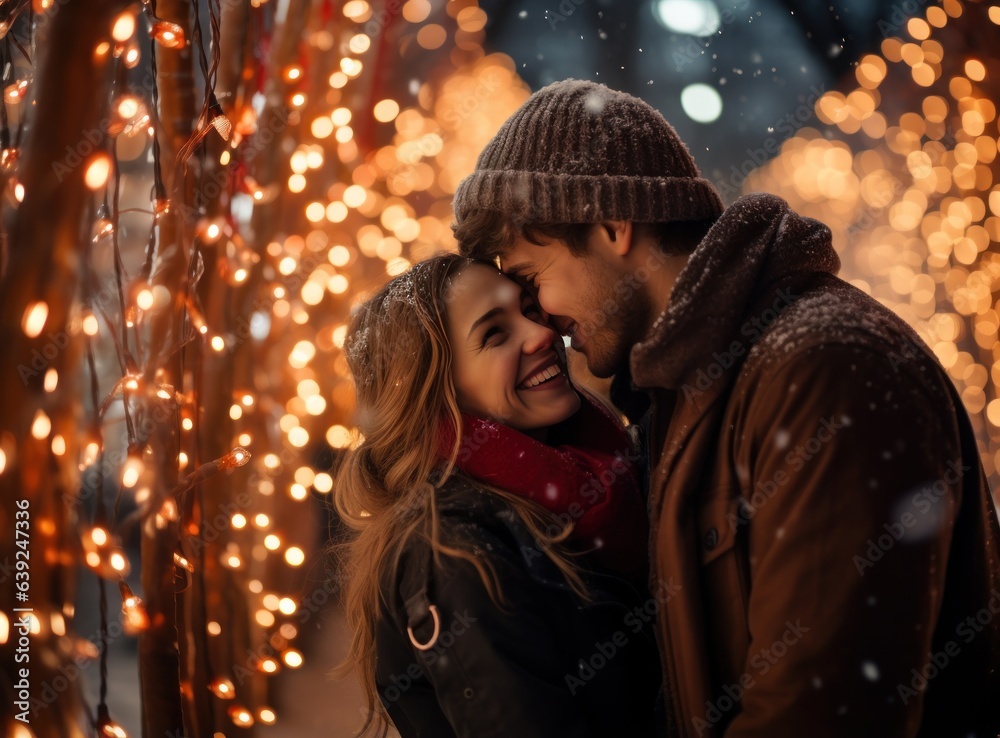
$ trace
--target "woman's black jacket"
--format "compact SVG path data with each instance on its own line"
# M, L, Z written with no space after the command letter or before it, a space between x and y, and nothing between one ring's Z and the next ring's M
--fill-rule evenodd
M586 603L573 593L559 570L542 552L526 527L502 499L464 480L454 480L437 493L442 541L470 549L494 566L504 599L499 606L492 601L474 566L444 554L436 566L427 540L418 535L406 543L398 572L382 586L387 611L376 628L377 680L380 699L402 737L520 738L654 735L654 709L660 685L660 667L651 622L671 592L667 586L649 596L618 577L583 572L591 601ZM423 651L413 644L434 644Z

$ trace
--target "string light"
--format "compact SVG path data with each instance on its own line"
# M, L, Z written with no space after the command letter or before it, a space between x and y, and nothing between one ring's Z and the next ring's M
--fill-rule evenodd
M99 190L105 186L111 173L112 164L111 159L107 152L102 151L95 154L90 160L87 166L84 177L85 185L92 190Z
M71 312L71 331L114 346L127 369L98 408L100 418L120 399L125 412L129 454L120 472L121 487L133 493L144 535L195 536L201 533L186 504L200 480L254 463L259 507L229 514L231 538L193 561L176 549L171 573L190 581L203 576L208 587L218 567L199 565L220 560L253 603L267 589L273 609L251 606L256 626L270 630L268 641L279 655L261 660L261 671L268 675L303 665L302 652L286 646L299 632L288 620L298 609L288 571L272 563L301 568L308 557L286 524L288 507L332 491L332 475L286 456L287 449L310 449L330 427L338 449L348 448L360 437L353 429L337 425L351 410L343 351L349 307L379 280L438 248L451 247L449 193L494 129L524 99L524 89L504 58L469 54L478 66L458 68L447 80L410 89L410 95L387 92L375 106L351 86L376 68L368 53L377 37L347 27L342 48L330 31L311 31L303 41L322 51L341 50L328 81L311 79L313 67L288 59L276 65L293 118L291 130L304 137L291 152L281 154L289 163L288 180L259 183L246 173L256 133L266 131L258 79L242 77L243 90L229 99L231 119L209 89L204 118L177 158L189 166L210 125L229 145L209 165L224 168L233 190L219 198L204 190L196 204L183 192L173 204L158 176L152 188L149 254L168 253L174 214L196 224L197 247L218 261L206 261L202 280L218 279L258 302L248 337L214 305L200 305L202 290L182 292L176 284L154 284L160 273L155 255L124 288L125 316L89 296L79 314ZM224 387L225 434L240 445L207 464L200 455L201 424L220 420L202 416L205 390L196 382L160 371L130 328L146 331L177 298L188 322L181 337L204 336L192 357L243 362L245 341L267 341L290 379L282 385L262 376L260 395ZM100 576L119 581L125 630L133 635L149 627L147 609L123 579L130 566L112 515L95 515L96 523L80 535L85 562ZM117 96L109 103L107 135L119 156L149 144L150 159L159 167L157 143L167 141L171 126L155 131L149 115L158 107L156 93L147 101L116 84ZM149 405L171 408L182 431L180 448L173 449L180 481L163 491L158 476L175 461L155 457L159 450L131 427L139 427ZM108 39L94 42L92 62L132 67L142 62L133 9L115 16ZM254 234L269 245L260 254L243 241L252 215L280 198L280 207L312 215L302 232ZM38 409L30 430L58 457L72 449L81 470L94 467L105 451L99 436L78 441L54 432L48 415ZM224 678L181 685L186 699L198 684L227 702L227 714L237 727L277 722L271 707L235 704L233 682ZM502 83L477 111L475 124L435 110L430 100L468 99L485 73ZM121 213L113 202L89 224L94 253L112 253L129 233L115 229ZM157 18L148 0L143 5L158 52L148 62L189 44L182 26ZM110 151L97 150L80 168L86 188L100 194L116 173ZM1 146L0 163L15 201L24 201L24 189L16 179L17 150ZM21 328L30 339L45 334L48 306L27 307ZM233 634L225 613L208 612L202 626L218 645ZM342 7L346 22L364 24L373 14L371 3L353 0ZM63 390L77 379L50 370L39 379L48 393ZM4 93L9 104L19 104L27 95L30 77L10 83ZM100 734L113 738L125 735L104 711L98 724ZM0 437L0 474L13 463L15 448ZM378 130L392 141L368 149L374 120L387 124ZM272 439L271 418L279 418L281 455L265 445ZM315 310L336 310L332 325L314 324ZM74 651L92 658L101 655L90 642L74 642ZM362 243L363 227L373 224L379 232L369 248ZM66 631L65 621L50 619L51 632ZM457 146L439 159L443 139ZM257 459L250 458L251 440L262 445ZM407 17L424 11L417 2L405 10ZM203 42L217 49L217 28ZM331 166L347 176L328 179ZM33 0L39 8L53 0Z
M117 42L122 43L128 40L134 34L136 22L134 15L130 12L126 12L119 15L115 21L112 28L112 38Z
M193 573L194 571L194 567L189 560L179 553L175 552L174 555L174 563L178 566L187 571Z
M286 665L291 668L299 668L303 663L302 653L295 649L288 649L282 653L282 658Z
M1000 475L1000 444L994 431L1000 426L1000 407L989 404L1000 388L1000 316L995 285L1000 284L1000 266L993 247L1000 239L1000 190L996 170L1000 139L993 125L998 111L983 61L948 48L951 43L963 44L959 29L949 33L949 19L964 16L963 23L992 22L995 9L949 0L909 20L904 29L909 38L884 38L879 53L864 56L855 70L858 88L844 92L827 92L816 103L816 116L838 136L806 127L785 142L774 158L750 174L744 189L771 191L787 200L793 209L830 225L843 263L842 276L896 312L915 328L949 373L980 432L980 457L991 480Z
M240 705L233 705L228 709L228 714L233 723L240 727L248 727L254 724L254 720L253 715L244 707Z
M37 410L31 428L31 434L35 439L42 440L47 438L52 429L51 421L47 414L42 410Z
M44 327L48 317L48 306L46 302L42 301L36 301L28 305L24 313L22 324L22 330L28 338L35 338L40 335Z
M163 20L159 20L152 24L150 31L150 35L157 43L166 48L171 49L179 49L184 47L186 42L184 33L182 27L178 24Z
M128 738L128 734L121 725L109 718L98 723L99 733L102 738Z
M130 489L136 485L144 469L144 465L141 458L137 456L130 456L126 461L123 467L122 476L122 485Z
M305 559L305 555L301 548L293 546L286 549L285 556L285 560L290 566L297 567L303 563Z
M232 123L225 115L223 110L216 97L214 91L210 95L210 102L208 110L208 117L209 123L213 126L224 141L229 141L232 130Z
M251 455L244 447L236 447L219 461L220 469L226 470L241 467L250 461Z
M229 700L234 699L236 695L234 685L229 679L223 678L218 678L210 684L210 689L215 695L221 699Z
M19 152L16 148L4 147L0 153L0 171L9 174L13 172L19 159Z
M122 607L122 612L124 616L124 631L133 636L149 627L149 619L142 600L134 594L128 584L123 579L119 584L123 602Z
M6 87L4 91L4 101L10 104L16 104L27 95L28 84L27 80L19 80Z

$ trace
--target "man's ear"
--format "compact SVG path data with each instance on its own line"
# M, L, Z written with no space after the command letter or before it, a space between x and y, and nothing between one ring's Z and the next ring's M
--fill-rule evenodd
M630 221L605 221L600 224L596 231L599 238L618 256L626 256L631 252L633 245L633 236L634 232L633 225Z

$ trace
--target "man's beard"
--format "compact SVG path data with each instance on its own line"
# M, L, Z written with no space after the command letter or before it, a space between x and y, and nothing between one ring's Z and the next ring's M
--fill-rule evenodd
M602 310L600 306L614 304L614 289L607 289L607 296L602 296L592 302L594 309L588 312L592 315L605 315L605 322L590 333L585 331L586 352L588 367L591 373L600 378L608 378L627 368L632 347L644 338L653 318L653 309L647 296L639 290L630 290L618 304L614 313Z

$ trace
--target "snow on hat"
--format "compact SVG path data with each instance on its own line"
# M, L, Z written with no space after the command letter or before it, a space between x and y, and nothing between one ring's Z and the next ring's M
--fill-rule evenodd
M475 171L458 185L453 206L458 223L476 210L496 211L517 222L563 223L596 223L611 219L643 223L713 219L723 212L724 206L714 185L702 177L688 150L671 125L652 106L635 97L597 83L570 79L554 83L533 94L505 123L481 153Z

